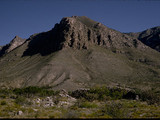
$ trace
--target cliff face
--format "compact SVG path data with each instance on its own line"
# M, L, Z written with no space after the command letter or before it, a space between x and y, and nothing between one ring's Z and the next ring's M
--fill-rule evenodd
M60 23L57 23L52 30L45 32L32 35L26 40L22 40L17 37L9 44L2 48L1 52L4 55L0 57L0 86L13 87L36 86L49 86L55 89L59 89L74 90L76 89L99 85L114 86L118 84L122 85L136 88L137 87L144 89L148 89L152 87L158 88L159 84L160 72L159 68L160 64L160 53L152 49L144 44L133 35L124 34L120 32L113 29L109 28L102 24L92 20L84 16L81 17L77 16L71 17L66 17L61 20Z
M60 23L59 25L61 29L61 33L63 33L63 38L61 38L65 41L63 45L65 47L72 47L76 49L87 49L91 43L97 45L102 46L109 49L118 49L116 50L127 48L138 48L142 49L147 47L142 44L136 39L133 38L127 35L123 34L119 32L109 28L100 23L94 21L84 16L82 17L72 16L74 17L68 18L63 18Z
M54 28L51 30L47 32L40 33L36 35L31 36L27 41L29 42L28 49L24 52L24 56L31 55L39 53L42 55L47 55L55 51L66 48L72 48L80 50L83 49L88 49L90 45L94 45L103 46L103 47L108 49L113 50L116 52L124 52L123 49L131 48L144 49L147 47L135 38L129 36L125 34L123 34L115 30L111 29L107 27L102 24L92 20L84 16L81 17L75 16L71 17L66 17L61 20L59 24L56 24Z

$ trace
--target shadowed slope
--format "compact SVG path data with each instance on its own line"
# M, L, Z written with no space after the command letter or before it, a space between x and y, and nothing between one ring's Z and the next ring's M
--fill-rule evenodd
M160 52L160 27L153 27L155 28L151 28L141 32L135 33L128 33L128 35L132 36L138 39L148 46Z

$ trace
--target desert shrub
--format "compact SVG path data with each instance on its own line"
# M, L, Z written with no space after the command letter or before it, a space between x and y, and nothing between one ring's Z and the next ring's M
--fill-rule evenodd
M147 101L147 103L151 104L155 104L155 103L160 105L160 93L159 92L154 90L155 89L147 90L143 90L135 88L133 92L132 90L132 94L134 94L132 96L138 95L140 100L143 101Z
M6 98L6 95L2 94L1 93L0 98L4 98L2 99Z
M31 108L28 108L27 110L29 114L36 112Z
M91 88L88 90L83 90L79 91L81 90L74 91L69 93L69 95L78 99L84 98L85 99L88 101L92 101L96 100L103 101L110 100L127 99L135 99L136 97L136 95L138 95L140 100L145 101L146 101L150 104L154 104L155 103L160 104L160 97L159 92L151 91L153 90L143 91L139 89L132 90L128 91L124 89L113 87L115 88L99 87L93 87L95 88Z
M9 116L10 116L8 112L0 112L0 117L3 118L9 118Z
M18 97L15 95L11 95L10 98L12 99L16 99Z
M122 99L125 94L127 93L126 90L118 88L111 88L110 90L110 94L111 98L116 100L117 99Z
M6 97L11 95L12 94L12 90L10 89L0 89L0 97L2 98L6 98Z
M147 101L148 104L155 104L156 103L160 105L160 98L159 94L157 94L150 90L146 91L142 91L139 96L141 97L139 98L143 101Z
M32 97L33 95L44 96L50 96L54 95L58 93L58 91L48 90L47 88L34 86L28 86L30 87L22 88L16 88L12 91L17 95L22 95L28 97Z
M60 112L54 112L53 114L49 115L49 119L60 118Z
M38 87L34 87L31 86L24 88L16 88L12 91L16 94L19 95L21 95L34 94L39 93L43 90L42 89Z
M103 113L108 115L112 117L113 118L127 118L128 117L127 112L127 110L124 105L120 103L113 102L110 104L106 104L104 108L103 110L102 108L102 111Z
M71 92L70 90L69 95L78 99L85 98L86 98L86 94L88 93L88 90L75 90L77 91L73 91Z
M133 91L129 91L127 92L123 95L124 100L125 99L135 99L137 94L139 94Z
M97 106L97 104L89 102L83 102L79 104L79 107L82 108L96 108Z
M75 104L69 107L69 108L73 110L77 110L79 108L77 104Z
M40 92L40 96L50 96L58 94L58 91L48 90L44 89Z
M12 93L12 90L8 89L0 89L0 94L7 94L5 95Z
M62 116L64 118L79 118L80 115L79 112L78 112L74 110L69 110L65 112L64 113Z
M105 100L108 98L105 96L109 96L110 92L108 88L106 87L95 87L97 88L92 88L87 92L97 95L96 99L99 100Z
M6 105L8 103L5 101L1 101L1 105Z
M24 97L19 96L15 99L15 103L20 105L24 105L26 102L26 98Z
M86 93L84 97L86 100L91 101L97 100L99 96L96 94L90 93Z
M122 99L125 94L127 93L126 90L118 88L114 88L100 87L97 87L93 88L88 89L90 90L83 91L85 90L81 91L75 91L69 94L73 97L80 98L84 98L89 101L98 100L102 101L114 99L114 100L117 99Z

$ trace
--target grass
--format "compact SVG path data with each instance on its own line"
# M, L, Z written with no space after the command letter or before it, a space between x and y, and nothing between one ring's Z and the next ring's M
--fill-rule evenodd
M79 107L82 108L97 108L98 107L96 103L86 102L88 101L84 102L83 102L79 104Z

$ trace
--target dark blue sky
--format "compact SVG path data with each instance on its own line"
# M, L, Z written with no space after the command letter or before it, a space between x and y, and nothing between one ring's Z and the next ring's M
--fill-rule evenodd
M17 35L23 38L28 38L31 34L47 31L53 28L55 23L58 23L63 17L78 16L87 16L92 19L96 21L100 22L109 27L122 32L139 32L152 27L160 26L160 0L0 0L0 46L9 43L13 39L15 35Z

